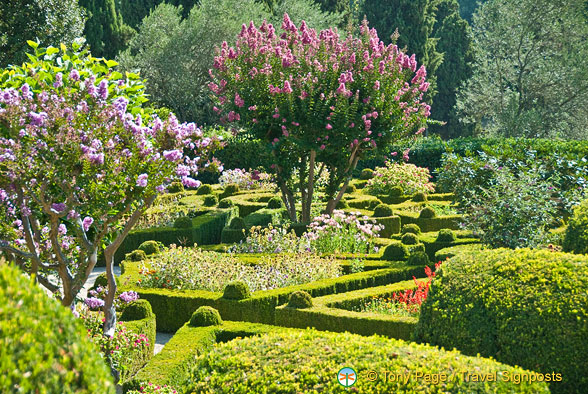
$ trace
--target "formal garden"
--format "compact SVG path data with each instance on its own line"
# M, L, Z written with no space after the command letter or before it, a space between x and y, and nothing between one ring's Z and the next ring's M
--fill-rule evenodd
M191 84L177 85L178 73L164 84L159 63L136 63L157 45L148 29L160 23L172 27L166 40L206 21L214 6L204 1L187 15L165 3L119 31L133 30L127 49L106 59L91 54L111 55L89 38L95 16L83 14L86 37L47 45L38 39L27 40L24 60L0 68L0 392L35 393L588 393L588 140L581 137L582 113L548 116L527 108L519 120L488 113L475 125L495 132L448 139L458 127L455 118L445 121L432 100L447 84L431 57L411 54L396 31L389 42L358 13L369 14L371 1L351 9L323 14L306 3L316 17L299 21L300 9L279 1L255 23L253 4L243 8L238 32L216 45L205 72L197 71L199 87L186 97ZM525 130L549 123L571 135L514 133L513 124ZM481 27L496 0L490 0L474 18ZM344 15L357 26L317 29L309 23L341 25ZM476 104L462 92L455 108ZM185 55L177 48L164 57ZM580 86L571 99L585 94ZM506 126L513 134L496 132Z

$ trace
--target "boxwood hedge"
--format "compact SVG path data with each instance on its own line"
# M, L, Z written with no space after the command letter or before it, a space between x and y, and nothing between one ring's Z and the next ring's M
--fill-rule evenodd
M446 347L455 347L467 354L478 354L495 357L499 361L545 373L560 373L563 381L551 384L551 391L557 393L588 393L588 376L585 371L588 364L588 257L584 256L540 250L521 249L517 250L497 249L478 251L461 251L441 267L440 273L432 283L428 298L422 306L415 339Z

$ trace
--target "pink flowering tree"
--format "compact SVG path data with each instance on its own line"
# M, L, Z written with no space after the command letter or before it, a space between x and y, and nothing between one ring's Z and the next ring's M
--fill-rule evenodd
M326 188L326 213L331 214L344 193L358 160L368 151L385 149L386 145L393 141L422 133L425 129L431 108L421 100L429 87L424 66L418 67L414 55L409 56L400 51L396 45L383 45L374 29L369 29L365 20L361 27L359 39L349 36L343 39L332 29L318 33L302 22L298 29L286 14L283 20L282 33L277 33L272 25L265 22L257 29L253 23L243 27L234 47L224 41L214 62L214 69L210 73L213 80L209 85L216 98L217 105L214 109L222 115L221 120L237 123L254 137L266 141L273 152L275 172L283 200L293 221L309 222L314 186L322 168L329 169L329 182ZM301 214L297 216L295 186L300 190ZM292 174L296 168L299 173L299 185L292 185Z
M114 254L141 215L171 182L179 178L186 186L197 187L199 183L190 176L197 173L205 155L217 142L204 138L195 124L180 124L173 115L163 120L141 106L146 100L142 81L134 74L123 75L111 69L117 63L94 58L74 43L72 51L66 48L36 48L28 63L5 71L1 74L0 105L0 208L11 229L4 228L0 249L50 291L59 292L62 304L70 307L96 264L100 251L104 252L108 281L108 294L105 301L105 335L113 336L116 320L114 301L116 287L113 271ZM51 281L51 276L59 277L60 285Z

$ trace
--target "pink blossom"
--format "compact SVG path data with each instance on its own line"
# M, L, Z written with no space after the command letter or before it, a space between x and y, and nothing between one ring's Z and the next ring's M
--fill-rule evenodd
M240 108L244 106L244 101L237 92L235 95L234 103Z
M328 130L334 129L333 128L331 124L327 124L326 127L327 131Z

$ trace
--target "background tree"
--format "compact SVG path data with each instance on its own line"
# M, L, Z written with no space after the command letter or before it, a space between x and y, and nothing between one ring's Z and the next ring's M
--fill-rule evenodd
M114 254L141 215L175 178L180 178L186 186L198 187L198 182L188 176L197 172L200 161L184 156L184 150L199 156L215 145L210 139L202 139L202 133L192 124L179 124L172 113L164 122L140 107L146 101L142 81L130 73L125 77L111 69L117 62L94 59L85 51L78 52L79 44L74 42L72 51L63 48L36 49L30 63L4 71L1 77L0 110L0 207L11 220L16 238L0 240L0 250L17 260L22 268L33 275L38 282L53 292L61 291L60 300L65 307L71 305L96 264L99 252L104 251L108 284L108 294L105 301L105 335L113 336L116 319L114 300L117 287L113 272ZM61 283L61 288L47 279L49 274L57 276Z
M424 66L418 69L415 57L406 55L395 45L384 46L374 29L369 30L365 21L360 31L361 38L348 37L342 40L332 29L318 33L303 22L298 29L286 14L282 24L283 33L277 33L272 25L263 23L258 30L252 22L242 28L235 48L223 43L214 62L214 83L210 84L224 119L242 125L252 137L263 140L272 148L276 176L283 200L292 221L310 222L315 181L325 167L329 172L329 181L325 191L326 213L331 214L343 195L359 159L368 151L383 150L390 141L424 131L430 107L421 100L429 87ZM297 216L295 186L300 189L301 215ZM298 185L293 185L294 171L298 172ZM315 173L315 165L321 166Z
M63 43L69 44L76 38L82 35L84 24L83 9L77 5L77 0L11 0L0 2L0 69L10 64L19 64L27 59L25 55L28 49L27 40L39 40L42 46L56 45Z
M550 1L544 0L492 0L482 5L474 16L474 42L476 49L475 55L474 74L460 90L457 106L458 113L464 123L480 125L489 133L518 137L562 137L585 138L588 121L588 46L585 41L588 36L588 21L583 0Z
M253 0L202 0L198 6L193 8L186 19L182 19L182 9L168 4L161 4L143 21L139 28L139 32L131 41L128 49L119 55L118 59L124 70L136 70L146 79L147 91L158 105L170 108L183 120L196 121L200 124L216 123L218 119L212 111L210 92L207 85L210 80L208 70L213 66L214 48L225 40L234 40L239 32L243 23L251 20L258 21L279 19L287 9L293 11L295 20L308 19L322 27L340 23L341 15L322 13L317 5L311 0L280 1L274 4L275 14L270 13L266 6Z
M472 21L472 17L474 13L480 4L487 0L459 0L460 13L461 17L469 23L473 22Z

